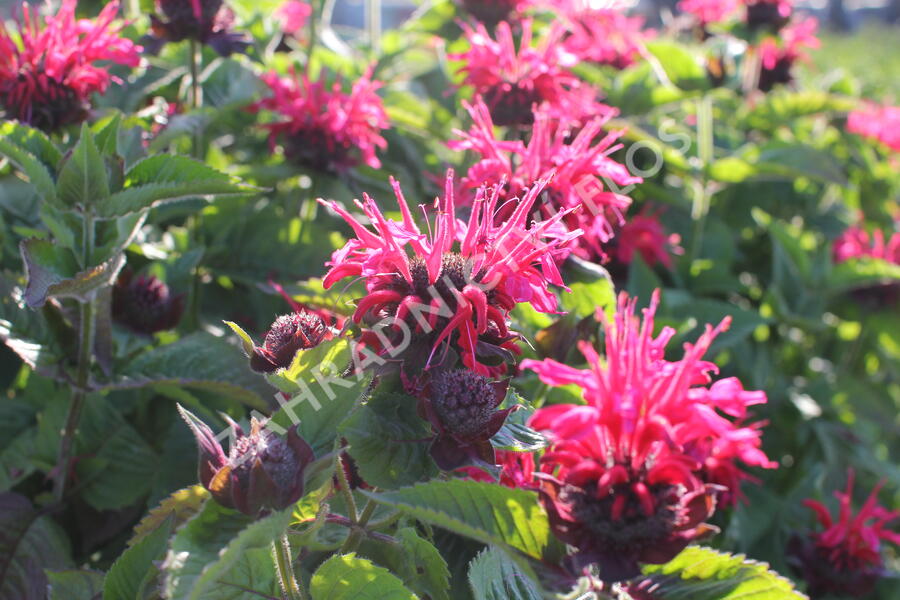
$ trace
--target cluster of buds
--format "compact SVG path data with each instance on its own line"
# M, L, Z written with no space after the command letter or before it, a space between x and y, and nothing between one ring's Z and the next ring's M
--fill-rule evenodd
M168 42L178 42L188 39L208 45L223 57L244 50L250 45L243 34L232 31L234 23L234 12L220 0L157 0L156 4L159 15L151 15L151 33L142 40L148 52L155 54Z
M119 276L112 290L112 314L115 321L137 333L148 335L173 328L178 324L184 309L184 295L173 295L167 285L153 276L146 277L142 275L135 277L131 270L126 269Z
M279 437L254 418L248 436L237 423L228 419L233 435L230 452L226 455L212 430L193 414L179 406L179 411L195 436L199 450L199 480L218 503L253 517L261 516L267 512L286 508L300 499L304 490L304 469L315 460L313 449L298 435L296 427L289 429L286 438Z
M301 311L278 317L272 324L261 346L255 346L250 357L250 365L253 370L258 372L269 373L289 367L298 351L315 347L327 337L328 329L319 315L305 311Z

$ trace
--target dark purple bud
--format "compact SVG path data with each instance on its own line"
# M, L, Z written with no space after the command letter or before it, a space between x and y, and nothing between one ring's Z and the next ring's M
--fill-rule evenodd
M325 338L327 331L324 321L316 314L303 311L278 317L267 332L263 345L254 348L253 354L250 358L250 367L257 372L271 373L281 368L288 368L298 351L315 347Z
M222 453L213 462L205 456L211 440L216 441L209 428L193 415L179 407L181 413L194 432L201 450L201 482L218 503L251 516L257 516L268 510L281 510L296 502L304 493L304 469L316 459L312 449L297 433L296 428L291 428L284 438L267 429L255 418L251 420L251 430L247 436L239 426L229 419L234 437L227 459ZM209 477L205 477L205 464L210 466L218 464Z
M468 370L455 370L441 373L434 377L431 383L430 405L438 421L435 425L441 431L461 440L472 441L482 441L490 439L501 427L509 411L495 411L503 400L508 383L497 382Z
M113 289L112 314L115 321L137 333L149 335L161 331L174 328L178 324L184 309L184 295L172 295L167 285L154 277L135 276L131 270L125 270L119 276Z
M191 39L207 44L223 57L235 52L244 52L250 44L243 34L233 32L234 12L224 4L223 0L157 0L157 10L160 15L151 15L151 34L141 41L150 53L157 53L165 42L175 42Z

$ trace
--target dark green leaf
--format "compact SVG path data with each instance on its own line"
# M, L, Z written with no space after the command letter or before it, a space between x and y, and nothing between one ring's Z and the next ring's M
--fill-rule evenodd
M40 197L46 202L53 205L58 205L58 200L52 172L61 157L60 153L45 135L38 130L8 121L1 126L0 133L0 154L4 155L28 177Z
M120 253L98 265L79 272L77 263L71 251L45 240L29 239L21 242L20 250L25 266L27 282L24 298L29 307L36 308L42 306L49 297L74 298L83 303L89 301L99 289L111 285L125 263L125 255Z
M49 600L100 600L105 597L102 592L104 579L103 573L86 570L73 570L55 571L49 570L45 572L49 582Z
M143 592L149 580L154 579L157 572L154 563L162 558L165 553L169 539L175 527L175 516L173 512L155 529L125 551L112 565L103 584L103 600L131 600L144 597Z
M57 182L57 193L63 203L68 206L79 206L83 209L94 206L108 198L110 193L107 173L104 160L95 142L94 137L87 125L83 123L80 139L65 162L59 174Z

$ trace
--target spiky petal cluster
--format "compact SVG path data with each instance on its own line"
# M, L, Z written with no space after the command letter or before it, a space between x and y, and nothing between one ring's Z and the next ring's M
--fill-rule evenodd
M266 335L262 346L254 347L250 361L250 365L253 370L260 372L273 372L281 368L288 368L298 351L314 347L324 340L328 332L321 317L313 313L303 311L279 316L272 325Z
M555 405L538 410L530 421L531 427L547 433L552 444L541 460L543 499L558 537L579 549L579 563L598 562L604 580L619 580L639 574L639 563L666 563L692 541L711 529L702 522L712 514L721 484L733 486L744 476L735 463L739 460L748 465L774 467L760 449L760 430L742 425L748 406L765 402L765 393L744 391L738 379L726 378L709 385L716 366L701 359L716 336L730 325L727 318L715 328L709 326L695 344L685 344L685 357L673 363L664 359L664 347L675 331L665 327L655 339L652 334L659 296L655 293L641 323L634 315L635 302L622 293L614 322L604 321L606 355L603 359L587 341L579 345L591 368L583 371L551 360L523 360L522 368L535 370L543 382L553 386L574 384L581 388L586 405Z
M596 102L597 90L585 84L568 69L577 62L577 58L563 51L561 42L565 34L565 26L560 22L554 22L549 32L537 46L533 46L532 19L522 19L521 24L521 39L517 48L510 25L504 21L498 24L493 38L482 23L473 28L467 24L461 25L470 46L467 52L451 55L452 59L462 61L461 72L465 75L463 83L473 88L476 93L482 95L496 124L503 126L514 125L529 125L533 120L532 109L534 105L546 105L554 116L569 119L589 118L603 112L603 107Z
M151 334L173 328L178 324L184 309L184 296L172 294L168 286L163 282L152 276L146 277L142 275L135 277L132 271L126 270L120 274L112 290L112 316L116 322L138 333Z
M860 226L852 226L846 230L835 240L833 248L834 262L839 263L855 258L868 257L887 261L896 264L900 264L900 232L895 232L886 241L884 233L880 230L875 230L871 236Z
M178 42L189 39L208 45L222 56L227 56L235 52L242 52L249 46L249 42L243 34L233 31L234 21L234 12L221 0L156 0L156 5L159 15L150 15L151 25L151 33L144 38L147 50L155 55L168 42Z
M818 21L814 18L810 17L803 20L793 22L780 31L779 38L768 37L760 43L759 50L761 61L761 69L758 86L761 91L770 91L776 84L787 84L793 81L792 69L795 63L808 58L807 49L819 48L820 42L815 35L818 27Z
M122 26L113 24L120 6L117 0L107 4L95 20L75 19L76 0L64 0L57 14L45 18L42 26L34 9L23 3L23 18L16 33L11 33L0 21L0 103L8 118L14 118L47 131L53 131L67 124L80 122L88 116L90 96L95 92L104 93L112 81L117 81L98 61L108 61L133 67L138 65L140 48L119 35Z
M499 480L499 484L512 488L536 488L535 469L535 455L530 452L521 452L502 450L495 450L495 466L499 468L499 474L497 479L482 468L472 466L462 467L457 471L465 474L467 479L492 483Z
M261 77L273 94L255 104L250 109L256 111L263 109L274 111L281 119L263 126L270 131L270 144L273 148L278 144L282 144L286 156L295 163L315 170L340 172L363 163L373 168L379 168L381 164L376 155L376 148L385 148L387 144L380 132L390 126L382 101L376 92L382 84L371 79L371 71L353 83L350 93L344 92L340 77L330 86L326 81L324 72L318 81L311 81L307 74L299 75L292 69L290 77L281 77L272 71Z
M267 429L254 418L251 422L251 432L247 436L238 424L228 419L232 432L232 443L227 456L212 430L193 414L179 406L179 411L195 436L199 451L199 480L219 504L254 517L270 510L281 510L296 502L303 494L305 468L315 460L313 449L298 435L296 427L290 428L285 439Z
M440 468L448 471L458 468L470 459L479 459L491 465L494 461L494 452L489 440L502 426L512 408L496 410L505 397L509 381L498 382L465 369L456 369L435 372L420 402L420 411L428 419L437 434L431 445L431 454Z
M415 222L397 181L390 179L403 219L399 222L386 219L374 201L366 195L357 205L373 225L372 232L336 202L320 201L343 217L357 236L333 254L324 283L326 289L345 277L364 277L368 294L358 302L353 319L388 323L396 334L428 339L431 350L426 364L430 364L444 341L458 349L466 366L485 376L492 372L478 355L514 348L515 334L509 331L506 321L509 312L520 302L529 302L538 312L555 313L558 302L548 285L564 285L556 266L560 248L582 232L560 233L554 228L565 212L528 227L528 218L544 184L540 181L524 192L513 213L499 225L493 217L499 207L500 187L480 190L471 205L468 223L457 219L452 170L447 173L444 199L436 200L434 220L425 234Z
M569 30L562 41L564 49L581 60L614 67L618 69L624 69L636 63L640 58L645 40L652 36L653 32L644 28L644 18L639 16L630 17L621 10L612 8L596 9L587 8L570 11L565 17L569 26Z
M681 0L678 4L678 9L693 16L702 27L713 23L721 22L734 13L740 4L739 0Z
M836 519L823 504L809 498L802 503L814 511L822 530L792 539L789 550L792 561L809 586L809 594L814 599L831 594L842 597L867 597L876 583L884 575L881 540L900 546L900 534L887 529L889 523L900 517L900 510L890 511L878 504L877 496L883 482L874 488L858 513L854 515L851 508L855 474L850 470L846 491L834 493L839 502L839 512Z
M563 222L571 230L580 229L585 233L575 240L575 251L586 258L605 257L603 247L614 235L614 224L624 224L624 211L630 204L630 198L616 190L643 181L640 177L632 176L623 165L610 158L610 154L621 147L617 141L624 131L605 132L604 127L616 111L606 106L602 115L590 119L581 127L569 120L554 119L547 110L537 111L531 138L527 145L519 141L504 141L496 138L493 121L486 105L480 101L472 105L464 104L474 122L468 132L455 131L460 140L449 143L452 149L474 151L481 159L467 171L463 186L472 191L483 185L504 182L513 195L541 180L550 179L541 209L546 215L579 207L565 216Z
M613 258L621 264L631 264L636 254L640 255L644 262L651 267L657 264L661 264L667 268L672 268L672 254L679 254L682 250L678 245L681 237L677 234L667 234L657 214L645 210L640 213L629 217L625 223L615 234L615 246L612 252Z
M900 152L900 106L881 106L874 104L867 104L849 114L847 122L847 131L864 137L877 140L895 152Z

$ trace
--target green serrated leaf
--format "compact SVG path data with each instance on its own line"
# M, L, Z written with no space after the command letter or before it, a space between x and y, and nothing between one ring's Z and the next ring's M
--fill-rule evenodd
M522 423L506 422L496 434L492 437L490 441L493 447L501 450L505 450L517 452L532 452L540 450L546 447L548 443L544 435Z
M26 175L42 200L52 205L59 207L55 184L49 168L38 159L35 155L5 136L0 138L0 154L4 155Z
M553 560L561 555L561 547L551 535L547 516L535 493L494 484L462 480L427 482L391 492L377 493L366 491L361 493L379 502L394 507L412 517L485 543L513 548L531 557Z
M94 206L109 197L108 177L103 158L92 134L86 123L82 126L80 138L60 171L57 181L57 193L62 202L69 207L79 206L83 209Z
M118 139L122 121L122 114L117 112L96 132L95 142L101 154L108 156L114 156L118 154Z
M542 600L539 587L534 581L531 575L527 573L502 550L495 548L487 548L474 558L469 566L468 579L475 600Z
M204 199L210 201L216 197L245 195L257 192L258 188L241 183L228 175L187 157L163 154L143 159L134 165L126 174L125 189L115 193L99 204L96 211L97 217L107 219L125 216L166 203L195 198Z
M154 530L124 552L112 565L103 584L103 600L132 600L143 597L142 589L147 581L158 572L153 563L162 558L166 550L169 538L174 530L176 518L174 513L169 513L168 517Z
M21 242L20 251L26 270L27 284L24 296L25 302L32 308L42 307L49 297L74 298L83 303L89 301L99 289L112 285L125 262L125 256L120 252L101 264L79 272L75 258L71 251L46 240L30 239Z
M339 431L349 444L349 453L355 460L361 476L369 484L381 488L392 489L425 480L438 475L438 470L429 453L431 429L427 422L417 416L416 399L401 393L378 393L341 423Z
M397 531L393 536L399 540L400 544L382 544L380 548L385 558L385 563L394 573L398 574L410 589L421 596L436 600L449 600L450 574L446 562L436 547L429 541L419 536L413 527L406 527Z
M255 345L252 340L252 339L246 331L237 324L230 321L224 321L225 324L236 334L240 337L242 344L242 348L246 356L248 357L252 356Z
M165 521L171 516L175 519L175 525L179 526L198 512L209 497L209 493L201 485L195 485L174 492L163 500L154 508L149 511L134 529L132 537L128 542L129 547L139 544L144 538L160 528Z
M418 596L405 588L401 580L384 568L376 566L370 561L352 554L335 555L323 563L313 575L310 586L311 600L417 600Z
M646 565L643 572L648 575L654 590L654 597L664 600L808 600L806 596L796 591L789 580L770 570L767 564L750 560L742 555L734 555L703 547L693 546L687 548L671 561L663 565Z

